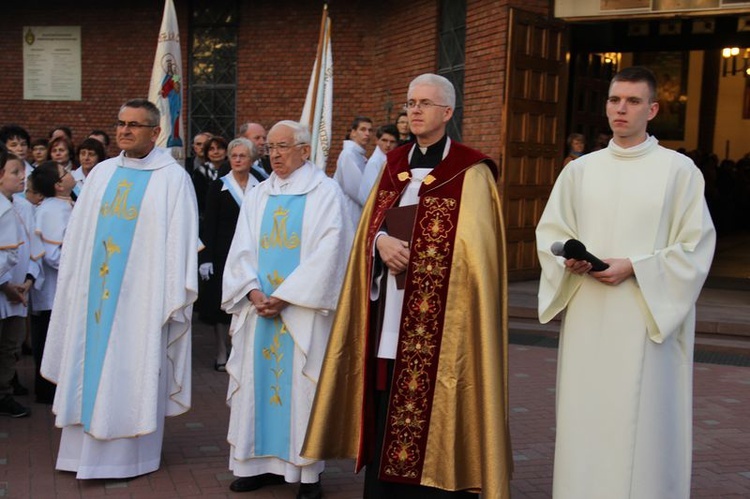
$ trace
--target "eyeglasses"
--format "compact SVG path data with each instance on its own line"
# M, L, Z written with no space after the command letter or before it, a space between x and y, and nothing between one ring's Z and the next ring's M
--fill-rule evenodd
M228 157L232 160L236 160L234 159L240 160L244 160L249 158L250 156L246 154L242 153L238 153L240 154L232 154Z
M434 107L448 108L452 106L437 104L429 100L425 100L419 101L409 100L403 105L403 109L408 111L416 108L422 110L426 110L430 109Z
M270 154L272 152L277 149L279 153L283 154L288 152L294 147L308 144L304 143L300 143L292 144L281 143L277 144L266 144L266 148Z
M60 182L64 179L66 175L70 174L72 170L72 166L69 164L63 167L64 173L58 178L58 182Z
M131 122L117 121L115 124L115 128L127 128L131 129L148 128L154 128L159 125L144 124L136 122Z

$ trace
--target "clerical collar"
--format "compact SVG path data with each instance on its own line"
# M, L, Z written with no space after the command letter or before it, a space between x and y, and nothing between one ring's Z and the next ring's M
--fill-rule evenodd
M445 134L439 141L427 147L425 151L423 151L416 142L414 146L412 155L409 162L410 168L434 168L444 159L446 146L448 138Z

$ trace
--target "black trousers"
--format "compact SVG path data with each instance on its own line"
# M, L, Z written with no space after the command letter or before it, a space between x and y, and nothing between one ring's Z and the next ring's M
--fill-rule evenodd
M43 378L40 374L40 369L44 352L49 323L51 315L51 311L41 311L31 315L30 323L31 327L32 350L35 363L35 389L36 401L40 403L51 404L54 400L56 385Z

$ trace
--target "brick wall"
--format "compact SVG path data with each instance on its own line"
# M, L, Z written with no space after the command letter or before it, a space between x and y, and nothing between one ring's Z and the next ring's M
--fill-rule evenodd
M0 77L0 123L15 122L25 127L34 138L46 137L52 127L65 124L73 129L75 142L79 142L93 129L103 129L114 136L113 126L119 106L129 98L147 96L157 37L161 21L162 7L158 1L134 0L126 4L119 4L80 2L81 7L61 6L59 2L38 2L32 9L19 2L4 7L4 14L0 18ZM23 101L23 72L22 27L29 25L52 26L72 25L81 27L82 81L82 101ZM110 152L114 154L116 147L112 146ZM180 22L184 24L187 20L185 16Z
M92 129L100 128L111 131L118 107L127 99L147 94L163 3L151 0L132 0L127 6L84 0L62 7L51 1L38 1L33 9L19 4L5 7L0 25L0 119L0 123L16 122L27 128L33 137L45 136L54 125L63 124L71 127L78 142ZM372 117L376 126L394 121L406 94L407 83L417 74L436 70L439 1L427 0L370 2L362 0L331 3L330 12L333 24L334 89L333 134L329 168L331 172L352 118L360 114ZM292 0L257 0L241 2L238 58L237 125L250 119L268 126L281 119L299 119L315 55L321 14L321 3ZM502 109L508 1L468 0L466 49L464 141L498 159L501 145ZM82 102L23 101L21 29L25 25L81 25L82 31ZM187 76L188 50L188 0L174 0L180 23L184 71ZM526 0L522 7L544 13L548 12L549 1Z

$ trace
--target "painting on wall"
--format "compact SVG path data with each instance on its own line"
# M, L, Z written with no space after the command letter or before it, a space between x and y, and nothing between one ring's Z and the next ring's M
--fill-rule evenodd
M654 72L657 80L657 100L659 104L659 111L656 117L649 123L648 132L660 140L685 140L685 121L687 102L687 91L689 52L684 52L654 52L636 53L634 59L635 64L648 67Z

